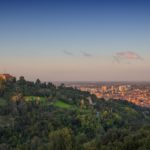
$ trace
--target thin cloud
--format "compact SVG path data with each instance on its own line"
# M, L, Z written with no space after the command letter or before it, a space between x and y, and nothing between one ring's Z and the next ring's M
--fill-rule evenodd
M81 54L82 52L83 56L88 57L92 57L92 54L85 52L82 51Z
M130 51L126 51L122 52L118 52L113 56L114 60L118 63L120 63L121 60L133 61L136 60L143 60L143 58L141 56L134 52Z
M63 53L69 56L73 56L75 55L71 52L66 50L63 50Z
M143 58L137 54L137 53L129 51L125 51L127 52L120 52L116 53L116 56L120 58L132 60L140 60Z

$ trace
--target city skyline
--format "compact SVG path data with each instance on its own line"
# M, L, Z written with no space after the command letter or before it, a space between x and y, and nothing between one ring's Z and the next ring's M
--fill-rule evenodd
M37 77L45 81L150 81L149 77L150 71L150 52L149 48L150 30L149 28L150 24L150 9L149 11L150 2L137 0L136 3L134 0L128 1L102 1L93 0L95 1L86 0L76 1L39 1L20 1L16 0L12 1L0 1L0 17L1 21L0 26L0 73L7 72L17 77L24 75L28 80L33 80Z

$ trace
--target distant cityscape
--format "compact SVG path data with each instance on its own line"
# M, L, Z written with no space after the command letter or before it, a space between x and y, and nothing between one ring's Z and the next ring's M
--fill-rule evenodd
M65 82L65 86L67 87L71 87L76 88L82 91L86 91L97 96L97 98L102 98L106 100L114 99L117 100L126 100L140 106L145 107L150 107L150 82ZM9 74L0 74L0 79L5 80L11 80L16 78ZM55 85L59 85L61 83L55 83Z
M78 89L82 91L87 91L95 95L99 98L103 98L106 100L114 99L119 100L126 100L140 106L146 107L150 107L150 83L148 82L94 82L96 83L89 82L85 83L79 82L76 83L72 82L69 83L65 83L65 86L70 86Z

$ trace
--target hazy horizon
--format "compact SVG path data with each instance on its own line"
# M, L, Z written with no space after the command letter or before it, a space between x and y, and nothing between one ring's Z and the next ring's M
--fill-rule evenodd
M37 77L43 81L113 81L150 81L149 75L150 73L150 21L150 2L137 0L138 1L131 0L121 1L115 0L112 2L111 0L103 1L91 0L83 1L85 0L70 1L66 0L62 1L48 1L44 0L30 1L8 0L6 1L0 1L0 17L1 21L0 26L0 72L2 73L6 72L18 77L22 75L29 80L35 80Z

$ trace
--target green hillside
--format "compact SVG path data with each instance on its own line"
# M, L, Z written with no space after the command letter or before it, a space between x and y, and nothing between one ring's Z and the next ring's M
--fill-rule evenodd
M98 99L93 95L91 95L87 92L82 92L76 89L63 87L63 85L56 87L51 83L35 82L26 81L23 77L16 81L8 81L5 86L5 88L0 96L0 149L9 150L85 150L149 150L150 144L150 109L140 107L126 101L118 101L114 100L106 101L102 99ZM89 103L89 96L93 103L94 104Z
M57 106L56 107L70 109L72 106L73 108L73 106L64 102L59 100L60 101L55 101L53 104L53 106Z

